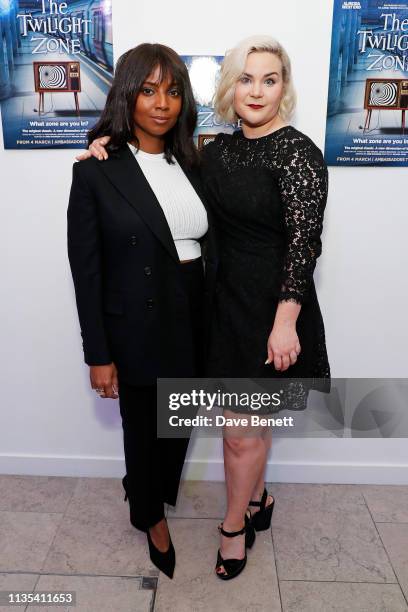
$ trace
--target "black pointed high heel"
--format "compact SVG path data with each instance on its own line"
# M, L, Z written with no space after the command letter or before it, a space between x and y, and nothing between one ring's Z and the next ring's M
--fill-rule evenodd
M168 550L164 552L159 551L154 544L151 538L149 530L147 528L146 532L149 549L149 553L151 561L156 567L170 578L173 578L175 566L175 550L169 533L169 537L170 541ZM122 484L125 491L124 501L128 501L127 476L126 474L122 480ZM132 507L130 504L130 521L136 528L140 529L136 522L132 516Z
M251 517L251 522L253 526L256 531L261 531L266 530L270 528L273 509L275 501L274 497L272 503L266 506L266 502L268 497L268 493L265 487L262 497L260 501L256 501L252 500L249 502L249 506L259 507L261 509Z
M224 530L222 524L218 526L219 532L226 537L230 538L245 534L245 555L243 559L225 559L224 561L219 548L217 555L217 560L215 570L218 577L223 580L229 580L239 575L245 567L247 562L247 556L246 549L252 547L255 540L255 531L248 516L246 514L244 527L240 530L235 532L228 532ZM217 570L221 566L223 566L226 573L218 573Z
M147 533L147 538L149 549L150 558L152 562L159 570L165 574L172 580L176 563L175 550L169 533L169 548L164 552L159 551L154 544L151 538L149 530Z

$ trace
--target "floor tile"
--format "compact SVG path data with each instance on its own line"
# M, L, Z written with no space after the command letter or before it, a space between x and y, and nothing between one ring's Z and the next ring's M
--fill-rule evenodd
M351 511L354 513L361 511L366 515L367 509L365 501L361 491L358 485L315 484L301 483L267 483L268 492L276 498L276 503L274 513L278 510L284 514L287 510L312 511L331 511L333 508L339 511Z
M386 550L389 556L392 565L405 596L408 601L408 524L377 523L377 527Z
M0 571L39 571L50 547L62 518L62 514L52 513L16 512L0 511Z
M338 582L331 582L280 581L280 588L283 612L408 612L408 607L400 589L399 585L387 584L370 584Z
M395 522L408 523L408 486L390 485L361 485L360 489L364 497L375 522Z
M0 573L0 591L32 591L38 579L38 574L10 573ZM13 606L9 605L0 605L0 611L13 609ZM14 609L22 611L24 607L20 607L16 608L14 605Z
M181 485L176 507L168 506L168 517L199 518L223 518L225 512L226 502L225 484L221 482L189 481L183 481Z
M272 532L279 579L290 580L368 582L396 582L395 576L375 527L367 510L351 511L338 510L335 506L330 511L303 509L299 506L291 510L287 507L284 513L277 502L272 521Z
M64 576L46 575L40 577L36 591L57 591L61 592L74 591L76 595L76 607L60 606L38 606L31 604L27 607L27 612L55 612L55 610L75 612L149 612L153 596L153 591L141 589L141 578L74 576Z
M124 502L124 491L122 485L121 479L105 478L82 478L80 479L65 513L65 517L76 518L87 521L86 520L91 517L93 521L110 522L120 522L126 525L129 521L129 504Z
M43 567L43 572L53 572L67 574L94 574L120 576L157 575L157 571L150 561L148 551L145 534L133 528L130 524L110 523L90 519L86 520L64 517Z
M216 611L229 612L277 612L281 610L270 532L263 532L259 534L252 550L248 551L248 563L241 576L229 581L222 581L216 577L214 571L219 540L216 521L208 519L170 519L169 524L176 552L176 568L173 581L160 574L156 599L155 612L212 612Z
M272 538L270 531L258 533L254 549L248 552L248 564L241 576L229 582L220 581L213 573L219 541L216 526L225 513L225 484L220 482L182 481L177 507L168 509L169 524L177 556L175 577L171 581L150 562L145 535L129 525L129 504L124 502L121 478L75 478L16 476L0 476L0 590L32 590L38 581L36 590L72 590L77 592L79 612L152 611L155 584L158 578L154 612L244 612L273 612L282 610L286 612L408 612L408 487L396 485L349 485L286 483L268 483L267 488L276 500L272 523ZM48 607L29 605L28 612L47 611ZM280 579L279 593L276 568Z
M0 504L0 511L52 512L63 513L67 506L77 483L78 478L60 477L0 475L0 489L1 493Z

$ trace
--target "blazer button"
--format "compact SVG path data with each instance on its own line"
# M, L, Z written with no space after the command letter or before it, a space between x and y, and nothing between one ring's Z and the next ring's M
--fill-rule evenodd
M136 246L138 242L137 236L133 235L130 238L130 242L132 246Z
M144 269L144 273L146 276L150 276L152 274L152 270L150 266L146 266Z
M153 309L154 304L154 300L151 298L150 298L146 300L146 304L148 309L150 310Z

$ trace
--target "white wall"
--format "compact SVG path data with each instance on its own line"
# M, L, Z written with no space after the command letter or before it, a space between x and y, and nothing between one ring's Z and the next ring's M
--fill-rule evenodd
M87 367L83 364L80 338L66 251L66 209L74 151L0 151L1 185L0 263L1 269L1 350L0 473L118 476L123 475L122 430L117 402L98 400L89 388ZM328 349L334 377L407 377L407 339L405 306L408 298L404 272L407 267L406 230L408 223L406 200L406 168L330 168L330 196L325 220L324 249L316 274L318 292L326 326ZM221 54L243 37L255 33L273 34L283 42L292 58L299 102L295 125L323 148L328 78L332 3L325 0L283 2L275 0L259 0L255 3L208 1L200 4L187 0L153 3L146 0L114 0L114 37L116 58L129 47L144 41L158 41L174 47L181 54ZM408 482L408 446L405 439L278 439L272 449L268 477L272 480L328 482ZM186 477L223 478L220 443L202 440L192 445Z

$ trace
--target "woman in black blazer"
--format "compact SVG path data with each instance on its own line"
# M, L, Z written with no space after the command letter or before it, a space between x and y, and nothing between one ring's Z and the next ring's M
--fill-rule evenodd
M175 554L164 515L164 502L175 505L188 442L185 438L175 439L157 438L156 381L157 377L192 377L202 375L205 297L210 299L215 271L205 209L198 195L200 190L197 157L192 138L196 120L196 109L186 67L174 51L162 45L143 44L125 53L118 61L113 84L100 120L88 136L90 141L110 133L109 159L103 162L93 157L75 164L68 210L68 252L74 282L85 360L90 367L91 386L102 397L119 398L123 429L126 472L123 483L130 508L130 523L147 533L151 560L169 576L173 577ZM204 282L200 245L206 235L206 279ZM186 261L179 255L184 252L192 252L194 256ZM167 185L168 171L176 180ZM191 251L184 251L188 244Z

